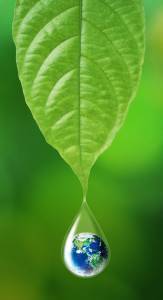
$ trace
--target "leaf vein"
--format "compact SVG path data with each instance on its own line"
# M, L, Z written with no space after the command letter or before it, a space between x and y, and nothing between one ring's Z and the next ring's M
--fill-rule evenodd
M83 57L87 60L89 61L94 65L103 73L105 78L111 87L111 89L114 95L115 99L119 98L117 96L117 94L111 80L106 73L102 67L101 69L101 66L97 63L99 62L97 62L91 58L87 56L82 54L82 58ZM107 86L106 87L108 90Z
M81 58L82 44L82 40L81 42L82 36L82 14L83 4L82 0L79 0L79 44L80 42L79 47L79 75L78 73L79 79L79 87L78 85L79 93L79 119L78 117L79 121L78 119L79 133L79 153L80 165L81 167L82 160L81 151L82 153L81 148Z
M49 93L48 98L47 96L46 106L50 106L48 105L52 102L50 100L53 95L56 88L58 84L62 81L64 80L62 79L67 79L67 76L74 72L76 69L75 67L74 69L70 70L65 73L57 80L52 88Z
M33 84L32 82L31 90L33 90L34 86L37 82L42 69L43 69L44 65L48 64L46 63L47 61L50 57L50 55L51 57L53 53L54 55L54 53L60 46L69 41L78 37L76 34L75 36L68 38L58 44L48 55L43 61L34 77Z
M115 45L112 40L108 38L107 34L103 31L96 25L92 22L88 20L85 18L82 19L93 27L97 29L100 33L104 35L106 39L112 46L114 50L120 58L120 62L124 62L123 63L126 69L130 79L132 82L131 78L131 74L129 70L129 67L125 59L124 60L124 56L122 54Z
M107 7L110 8L111 11L115 14L116 14L119 19L121 23L126 29L130 37L134 42L135 43L138 50L139 50L137 40L133 33L130 31L126 23L117 10L110 5L112 4L107 3L103 0L99 0Z
M71 7L62 12L54 17L49 22L44 25L44 27L42 27L40 31L38 31L32 40L27 48L25 53L24 56L24 60L22 64L25 65L25 62L26 58L28 55L29 50L31 47L34 48L35 42L38 37L52 21L53 23L55 19L61 16L61 15L66 13L70 11L71 10L75 9L79 6L74 6L72 7Z

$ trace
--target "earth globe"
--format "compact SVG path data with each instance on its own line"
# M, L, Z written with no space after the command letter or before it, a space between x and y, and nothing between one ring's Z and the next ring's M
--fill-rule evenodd
M100 237L93 233L77 233L69 243L66 250L66 254L65 259L64 257L68 269L73 273L78 276L83 277L91 277L95 276L103 271L107 265L109 260L109 250L107 246L104 242Z

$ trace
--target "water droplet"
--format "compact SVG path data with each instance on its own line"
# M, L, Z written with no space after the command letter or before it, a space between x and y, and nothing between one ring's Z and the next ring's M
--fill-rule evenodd
M64 262L68 270L74 274L81 277L91 277L95 276L103 271L108 264L110 257L110 251L109 246L105 237L102 231L89 207L86 201L84 201L74 223L71 228L66 237L65 242L63 248L63 256Z

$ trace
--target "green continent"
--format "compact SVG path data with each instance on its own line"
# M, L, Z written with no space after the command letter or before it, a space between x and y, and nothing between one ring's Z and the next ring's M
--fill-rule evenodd
M94 254L89 257L90 265L94 268L96 268L101 264L102 260L102 259L99 253L95 254Z

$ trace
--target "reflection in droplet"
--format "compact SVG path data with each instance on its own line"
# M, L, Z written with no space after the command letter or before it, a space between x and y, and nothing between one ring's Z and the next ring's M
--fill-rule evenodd
M69 271L78 276L83 277L91 277L95 276L103 271L107 265L109 261L110 257L110 253L109 246L105 237L101 229L91 211L86 201L84 201L73 225L68 233L63 249L63 257L65 264Z

